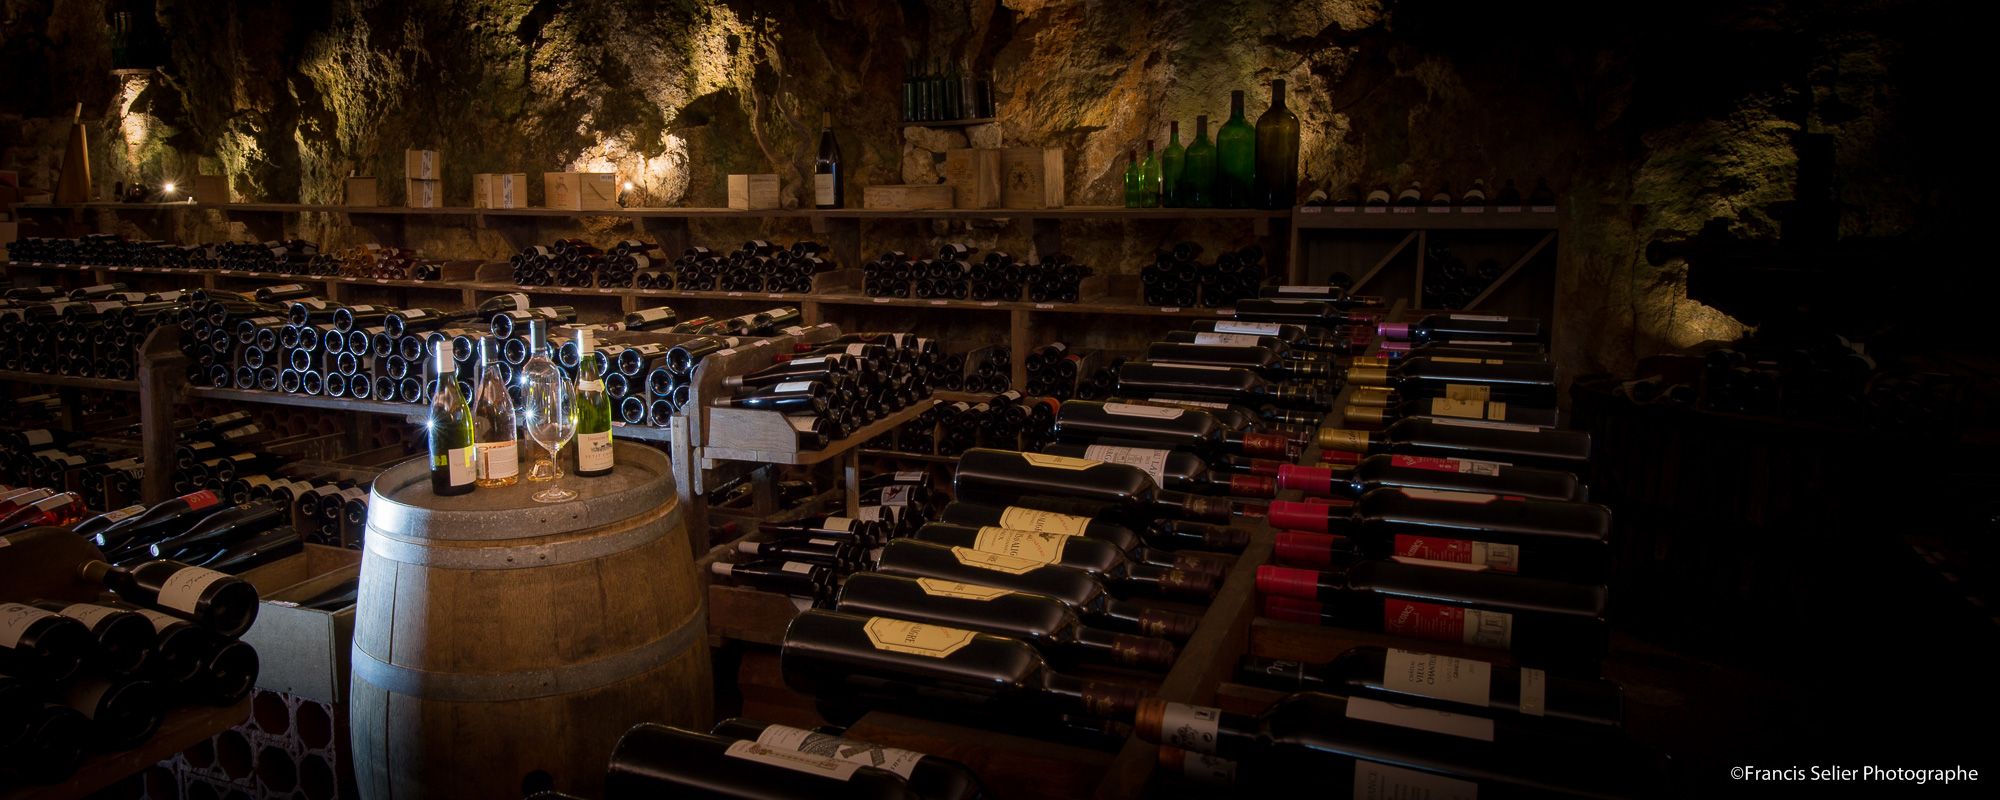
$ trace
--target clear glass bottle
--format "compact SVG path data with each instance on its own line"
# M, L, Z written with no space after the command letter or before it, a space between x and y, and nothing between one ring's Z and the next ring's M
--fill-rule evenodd
M481 373L473 397L474 439L476 444L478 476L475 484L481 488L497 488L515 485L519 480L519 436L516 409L505 380L500 344L496 338L488 337L480 340Z

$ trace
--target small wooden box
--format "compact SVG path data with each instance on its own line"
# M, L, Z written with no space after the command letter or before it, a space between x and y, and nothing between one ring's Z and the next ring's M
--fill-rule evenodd
M942 184L927 185L879 185L863 187L863 208L870 210L916 210L949 209L953 207L953 187Z
M474 174L474 207L503 209L524 208L528 206L527 189L527 175L523 173Z
M430 150L406 149L405 162L405 179L442 180L442 161L438 151Z
M344 188L344 205L352 207L374 207L379 205L378 179L371 177L350 177L345 179Z
M617 209L616 175L612 173L593 173L553 172L544 174L545 202L548 208L584 211L611 210Z
M1000 151L1000 169L1002 174L1001 203L1003 207L1013 209L1062 208L1065 200L1063 151L1059 148L1005 148Z
M406 206L410 208L443 208L443 192L441 180L412 179L406 179Z
M192 190L192 196L195 202L217 204L231 202L228 177L218 175L197 175L194 179Z
M1000 151L993 149L960 149L947 151L944 171L945 183L954 189L954 207L962 209L982 209L999 207L1001 200L1001 184Z
M727 176L727 208L739 210L765 210L781 208L778 176L774 174L732 174Z

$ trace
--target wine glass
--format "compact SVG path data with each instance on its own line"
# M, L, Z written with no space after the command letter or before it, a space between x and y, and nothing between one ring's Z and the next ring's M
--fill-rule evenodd
M574 436L577 419L574 385L559 369L536 370L528 376L523 388L523 415L528 435L549 453L552 472L550 487L532 496L535 501L545 503L563 502L576 498L578 493L562 488L560 481L562 477L560 451Z

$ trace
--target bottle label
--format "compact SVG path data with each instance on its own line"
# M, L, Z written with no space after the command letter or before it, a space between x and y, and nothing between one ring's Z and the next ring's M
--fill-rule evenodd
M1358 759L1355 763L1354 780L1351 796L1355 800L1478 800L1478 785L1472 782Z
M161 634L178 625L186 624L183 620L169 615L148 609L140 609L135 612L143 615L153 624L156 634Z
M1475 610L1437 604L1396 599L1385 599L1383 632L1435 641L1456 642L1481 647L1504 649L1510 646L1512 618L1510 613Z
M1229 371L1235 368L1225 366L1171 362L1149 362L1152 366L1179 369L1185 369L1211 371Z
M979 601L987 601L1015 593L1009 590L962 582L942 580L933 578L919 578L915 581L927 595Z
M1086 458L1103 462L1125 464L1137 467L1147 472L1156 483L1165 484L1164 469L1170 451L1145 448L1099 445L1092 445L1086 449Z
M219 497L213 490L203 490L185 495L180 498L187 504L190 510L197 510L217 505L220 501Z
M1482 420L1454 419L1435 419L1434 424L1457 427L1469 427L1522 432L1538 433L1543 430L1537 426Z
M1323 428L1318 431L1317 442L1324 449L1328 449L1355 452L1365 452L1370 447L1370 435L1367 431L1331 428Z
M39 447L53 443L53 436L48 430L44 429L29 430L23 434L29 447Z
M884 506L907 506L914 497L916 487L904 484L897 484L881 488L879 503Z
M1261 342L1259 337L1254 335L1223 333L1202 332L1195 335L1196 344L1232 346L1258 346Z
M602 382L598 380L579 380L576 385L576 392L600 392L604 391L604 386Z
M1488 476L1498 476L1505 463L1480 460L1393 455L1390 460L1392 466L1447 472Z
M755 742L769 748L806 754L853 764L887 770L907 778L911 777L918 761L924 758L924 754L913 751L889 748L781 725L770 725L761 732Z
M772 390L775 393L785 393L803 391L808 391L813 384L813 381L792 381L775 384Z
M1445 398L1453 400L1468 401L1483 403L1490 399L1491 393L1490 387L1483 385L1446 383L1445 388Z
M614 448L611 431L607 431L576 434L578 465L580 471L598 471L612 468L614 461Z
M32 606L16 603L0 604L0 646L15 647L30 626L41 619L57 617L57 614Z
M977 635L972 631L924 623L878 617L871 617L864 625L864 631L875 649L941 659L947 657L973 642Z
M1430 709L1393 704L1370 699L1350 697L1347 702L1345 715L1349 718L1489 742L1494 741L1494 722L1490 719Z
M807 540L809 544L828 547L837 547L844 543L835 539L816 538L812 538Z
M79 603L66 606L60 614L77 620L94 629L105 618L121 613L120 609L89 603Z
M206 589L217 582L232 577L226 574L198 567L187 567L177 571L161 585L157 597L158 604L166 608L192 614L196 612L200 598Z
M1066 544L1072 537L1066 535L1016 530L987 526L979 529L973 548L982 552L1004 555L1045 564L1059 563Z
M864 521L894 521L893 511L885 515L883 507L876 505L874 506L863 506L858 509L857 519Z
M1504 323L1510 321L1508 316L1490 315L1450 314L1448 318L1452 320L1459 321L1493 322Z
M1497 365L1506 363L1503 359L1492 359L1461 357L1440 356L1433 356L1429 359L1434 362L1445 363L1484 364Z
M1160 721L1160 744L1199 753L1210 754L1215 753L1221 710L1214 708L1168 702Z
M1519 571L1519 546L1406 534L1397 534L1392 542L1397 561L1440 562L1478 566L1497 572L1515 573Z
M848 780L863 765L797 752L789 752L772 748L756 741L740 740L731 744L724 752L725 756L759 763L783 769L810 774L842 781Z
M898 471L893 474L892 481L896 483L921 483L927 474L926 472L919 470L912 470L910 471Z
M448 485L459 486L471 483L476 479L477 463L476 446L447 450Z
M1485 418L1487 404L1479 401L1447 397L1432 398L1429 407L1429 413L1433 415L1477 419Z
M825 518L818 527L824 530L845 532L851 530L853 521L844 517L830 516Z
M1387 650L1382 685L1388 691L1425 697L1480 707L1489 706L1491 694L1491 665L1484 661L1450 657L1391 648Z
M146 505L135 505L106 513L103 518L107 524L115 523L134 516L146 510ZM253 477L250 482L252 486L258 485L259 481ZM262 481L267 483L268 479Z
M825 363L828 357L824 355L816 356L802 358L794 358L787 362L788 365L815 364Z
M1084 535L1091 520L1087 517L1010 506L1001 511L999 526L1010 529L1034 531L1067 535Z
M1483 504L1502 499L1496 495L1484 493L1444 491L1416 488L1401 487L1396 490L1407 496L1416 499L1471 504Z
M1016 575L1024 574L1043 567L1044 563L1001 554L985 552L970 548L954 546L949 549L957 561L965 566Z
M1245 334L1256 336L1278 336L1281 332L1280 323L1230 322L1222 322L1218 321L1213 327L1214 332L1221 333Z
M831 174L814 174L815 205L830 206L834 204L835 186L835 176Z
M1521 713L1533 716L1544 716L1546 712L1546 674L1542 669L1520 668L1520 691L1519 706Z
M814 570L813 565L802 562L787 561L782 564L781 570L788 573L810 575Z
M1330 287L1326 286L1300 285L1282 285L1276 288L1281 293L1303 293L1318 294L1330 292Z
M1117 403L1103 403L1102 407L1106 414L1121 416L1138 417L1158 419L1175 419L1184 415L1185 409L1177 408Z
M1076 471L1082 471L1098 466L1102 463L1085 459L1037 453L1025 452L1020 454L1021 458L1031 464L1039 467L1060 469Z
M1449 343L1454 347L1502 347L1514 344L1506 341L1486 340L1455 340Z
M478 477L487 480L498 480L513 477L518 474L519 458L518 443L515 439L499 442L484 442L476 444Z

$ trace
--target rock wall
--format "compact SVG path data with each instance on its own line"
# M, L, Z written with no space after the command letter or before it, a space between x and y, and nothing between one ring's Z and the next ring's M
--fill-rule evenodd
M1514 177L1527 185L1544 176L1563 197L1558 291L1569 364L1580 370L1621 369L1646 352L1739 332L1736 320L1685 297L1686 263L1645 259L1647 243L1687 239L1712 221L1740 240L1775 239L1793 194L1800 131L1835 135L1842 236L1930 238L1957 233L1964 219L1945 212L1971 181L1946 161L1971 135L1939 84L1953 81L1964 34L1933 5L1919 2L1514 4L1371 0L669 0L331 0L314 3L154 2L170 55L158 76L113 75L104 0L0 0L0 63L10 75L0 103L0 169L20 169L26 184L52 187L71 108L82 102L99 184L223 172L239 199L335 203L345 174L381 175L389 202L399 201L402 149L419 145L444 151L449 202L466 205L473 172L613 169L637 183L635 205L722 205L725 173L777 172L790 205L804 199L822 109L832 109L856 184L932 180L936 154L969 134L899 126L901 79L910 58L945 55L994 68L1001 124L974 137L1066 148L1071 203L1116 203L1121 154L1146 138L1164 139L1167 120L1226 116L1228 90L1250 88L1254 117L1270 78L1288 78L1302 129L1305 188ZM1069 235L1065 243L1101 264L1131 271L1160 236L1214 233L1198 229ZM504 238L410 225L410 243L443 252L506 253ZM915 236L1025 238L1019 231L912 226ZM317 230L333 244L367 232Z

